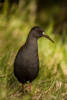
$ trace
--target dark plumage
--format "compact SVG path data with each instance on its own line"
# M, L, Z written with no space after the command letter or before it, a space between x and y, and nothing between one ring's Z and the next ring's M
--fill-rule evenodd
M31 83L37 76L39 72L39 65L38 50L38 46L37 42L38 38L43 37L45 37L49 39L53 42L53 40L45 34L43 34L44 32L41 28L36 26L37 27L33 27L30 32L27 38L26 43L22 46L17 54L16 59L15 57L14 68L14 73L19 82L22 82L20 83L24 84L28 81Z

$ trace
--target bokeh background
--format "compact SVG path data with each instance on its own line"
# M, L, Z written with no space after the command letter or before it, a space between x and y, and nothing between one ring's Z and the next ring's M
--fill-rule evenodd
M67 0L0 0L0 100L67 100ZM40 38L38 41L38 50L40 65L40 69L38 77L32 82L32 88L31 92L28 92L24 93L20 91L22 85L18 82L14 75L13 71L14 65L13 67L15 57L19 49L25 42L28 34L30 30L33 26L40 26L45 32L47 34L56 42L54 44L50 41L45 38ZM26 88L28 91L28 88L26 84Z

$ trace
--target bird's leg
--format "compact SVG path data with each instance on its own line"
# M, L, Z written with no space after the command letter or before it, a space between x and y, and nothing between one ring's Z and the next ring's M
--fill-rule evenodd
M23 84L23 88L25 89L25 84Z
M22 89L25 94L25 84L22 84Z
M31 91L31 83L29 83L29 91Z

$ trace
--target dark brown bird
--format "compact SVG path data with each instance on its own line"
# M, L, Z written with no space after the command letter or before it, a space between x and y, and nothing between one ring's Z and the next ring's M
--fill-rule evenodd
M21 47L16 56L14 64L14 73L19 82L21 82L23 85L28 82L27 81L31 82L29 84L29 90L31 90L31 83L37 76L39 72L39 64L38 51L38 47L37 40L41 37L45 37L50 40L54 43L54 42L48 35L44 34L43 28L42 30L40 27L36 26L37 27L33 27L30 32L28 36L25 44Z

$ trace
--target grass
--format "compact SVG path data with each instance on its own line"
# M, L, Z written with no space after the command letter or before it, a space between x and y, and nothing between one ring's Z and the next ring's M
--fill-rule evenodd
M45 38L40 38L38 41L38 51L40 64L40 68L38 77L32 82L32 88L31 92L24 93L24 95L21 91L20 93L21 85L16 79L13 72L13 65L15 57L19 49L24 43L30 30L33 26L38 25L37 22L36 24L34 19L33 21L33 25L30 21L26 21L27 16L26 15L27 13L27 11L22 14L21 13L21 17L16 9L15 13L10 13L10 15L7 19L6 9L8 8L6 6L5 12L4 10L2 14L0 14L0 100L20 100L67 100L67 64L67 35L65 38L65 42L63 43L62 39L57 33L57 35L53 33L53 23L49 23L49 26L44 29L47 34L55 41L55 44L51 43L50 41ZM64 29L64 34L66 34L66 32ZM26 18L24 17L26 16ZM27 89L27 86L26 87Z

